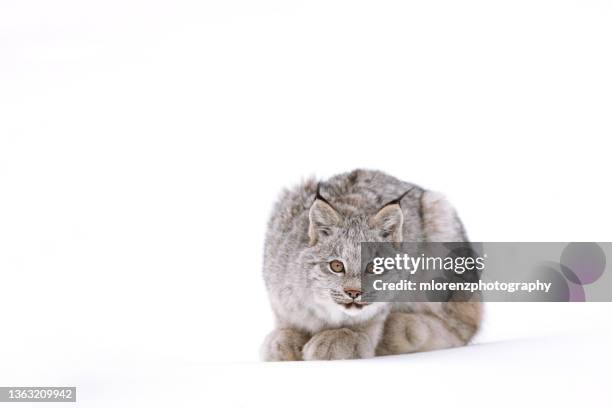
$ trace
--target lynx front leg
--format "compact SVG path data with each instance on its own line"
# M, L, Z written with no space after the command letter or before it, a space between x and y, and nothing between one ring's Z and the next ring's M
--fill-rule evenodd
M346 328L323 331L313 336L304 347L303 354L305 360L324 360L347 359L368 358L374 356L375 347L370 337L366 333L354 331Z
M427 312L395 312L390 314L386 321L383 336L376 350L376 355L402 354L420 351L426 351L461 346L467 344L475 334L479 326L481 317L481 305L477 303L447 303L438 310L434 310Z
M269 334L265 339L261 349L262 357L264 361L293 361L302 360L302 348L307 343L309 336L303 332L291 329L276 329Z

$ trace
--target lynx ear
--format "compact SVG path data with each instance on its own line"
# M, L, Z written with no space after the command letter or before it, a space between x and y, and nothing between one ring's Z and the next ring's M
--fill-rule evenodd
M421 210L424 232L423 230L425 240L429 242L459 242L468 241L462 224L457 215L456 211L448 201L442 194L431 191L425 191L421 197Z
M320 234L326 235L330 234L331 227L338 225L340 222L341 218L337 211L327 202L324 199L317 197L310 208L309 215L309 228L308 232L309 238L309 245L315 245L317 242Z
M370 227L381 230L384 236L390 236L392 242L401 242L403 236L402 232L403 222L403 214L400 206L398 202L392 202L381 208L370 220Z

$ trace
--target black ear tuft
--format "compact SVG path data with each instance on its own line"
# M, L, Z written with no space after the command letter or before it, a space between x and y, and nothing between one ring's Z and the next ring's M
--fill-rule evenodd
M321 185L320 181L317 185L317 188L315 198L315 202L316 200L320 200L322 201L331 207L335 209L331 203L321 195L320 191Z
M396 204L401 206L400 203L403 198L409 193L417 187L415 186L413 186L405 192L399 197L386 203L382 206L381 205L381 209L387 206Z

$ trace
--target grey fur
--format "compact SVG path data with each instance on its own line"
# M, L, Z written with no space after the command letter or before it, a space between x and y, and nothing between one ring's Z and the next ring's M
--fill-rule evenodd
M321 183L311 179L292 189L284 191L274 208L268 227L265 244L263 274L276 320L276 329L267 336L262 347L262 358L267 361L365 358L377 355L397 354L463 345L471 339L480 324L482 306L478 303L378 303L345 306L354 300L344 291L360 288L360 269L359 242L400 241L466 241L467 237L455 211L441 195L395 178L379 171L356 170L335 176ZM329 262L336 259L344 262L345 272L336 274L329 267ZM360 304L360 296L353 301ZM317 199L317 187L321 195Z

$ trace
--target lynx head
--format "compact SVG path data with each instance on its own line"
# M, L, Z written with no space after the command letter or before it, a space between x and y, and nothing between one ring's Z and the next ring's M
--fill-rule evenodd
M381 303L367 303L362 301L360 245L363 242L402 242L403 213L399 203L403 196L383 206L373 214L344 215L318 193L309 211L309 227L308 231L309 245L307 252L307 264L311 266L309 276L313 291L314 300L332 313L336 313L340 310L349 316L370 316L383 306Z

